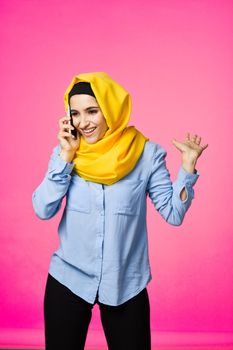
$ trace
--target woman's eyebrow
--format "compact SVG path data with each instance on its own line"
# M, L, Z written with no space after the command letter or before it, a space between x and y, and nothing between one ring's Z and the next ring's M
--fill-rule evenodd
M97 106L92 106L88 107L85 109L84 110L86 111L93 108L100 108ZM71 111L79 111L76 109L72 108Z

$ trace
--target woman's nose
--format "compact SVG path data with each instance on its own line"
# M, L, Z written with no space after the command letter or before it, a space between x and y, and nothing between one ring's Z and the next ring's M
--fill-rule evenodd
M87 116L83 115L85 116L80 116L79 121L78 127L81 129L85 128L90 123Z

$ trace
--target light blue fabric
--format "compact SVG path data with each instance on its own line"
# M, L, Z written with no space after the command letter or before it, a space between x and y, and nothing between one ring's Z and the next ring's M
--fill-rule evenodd
M51 219L61 207L62 199L66 197L66 205L58 229L60 244L57 250L52 254L49 270L50 274L74 293L93 305L98 289L100 302L109 305L120 305L140 292L149 282L152 278L148 254L148 245L146 219L146 210L147 194L151 198L155 207L165 220L172 225L181 225L181 224L194 196L193 186L196 182L200 174L196 170L193 174L185 171L181 165L176 179L172 184L165 160L167 153L159 144L147 140L144 150L135 167L127 176L112 185L104 185L85 180L72 171L75 164L66 162L59 156L60 148L60 143L54 148L49 163L48 170L43 180L33 193L32 198L33 207L37 216L41 219ZM180 192L184 186L186 189L187 197L185 201L180 200Z

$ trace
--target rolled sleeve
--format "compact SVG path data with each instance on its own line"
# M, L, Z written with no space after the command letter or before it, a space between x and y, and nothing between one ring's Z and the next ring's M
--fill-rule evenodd
M200 174L195 168L194 173L187 172L181 165L178 173L177 177L173 184L174 195L176 196L177 201L178 201L186 207L185 209L187 210L191 203L191 201L194 197L194 191L193 187L198 179L200 175ZM186 199L184 200L181 199L180 195L183 188L185 188L186 192Z
M59 154L60 154L61 149L60 144L55 147L54 148L49 162L47 176L49 179L54 180L59 179L64 180L68 178L69 179L74 167L74 162L67 162L61 158Z
M66 194L70 184L71 177L72 177L71 173L73 169L75 164L72 162L69 163L65 161L59 156L60 148L60 144L54 148L48 164L48 169L45 176L43 180L35 190L32 195L32 199L33 207L37 216L42 219L49 219L55 215L59 210L61 208L62 200Z
M197 180L200 175L200 174L195 168L194 173L187 172L183 167L184 166L181 166L177 175L177 179L181 182L189 184L192 186L194 186Z

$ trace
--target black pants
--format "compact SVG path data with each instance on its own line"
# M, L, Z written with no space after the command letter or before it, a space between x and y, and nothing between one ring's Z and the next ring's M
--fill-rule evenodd
M94 304L89 303L79 297L49 274L48 275L44 298L45 343L46 345L46 350L84 350L87 333L92 314L92 309L95 303L99 304L101 320L109 350L151 350L150 317L150 308L148 294L146 288L134 297L119 306L111 306L103 304L96 300Z

